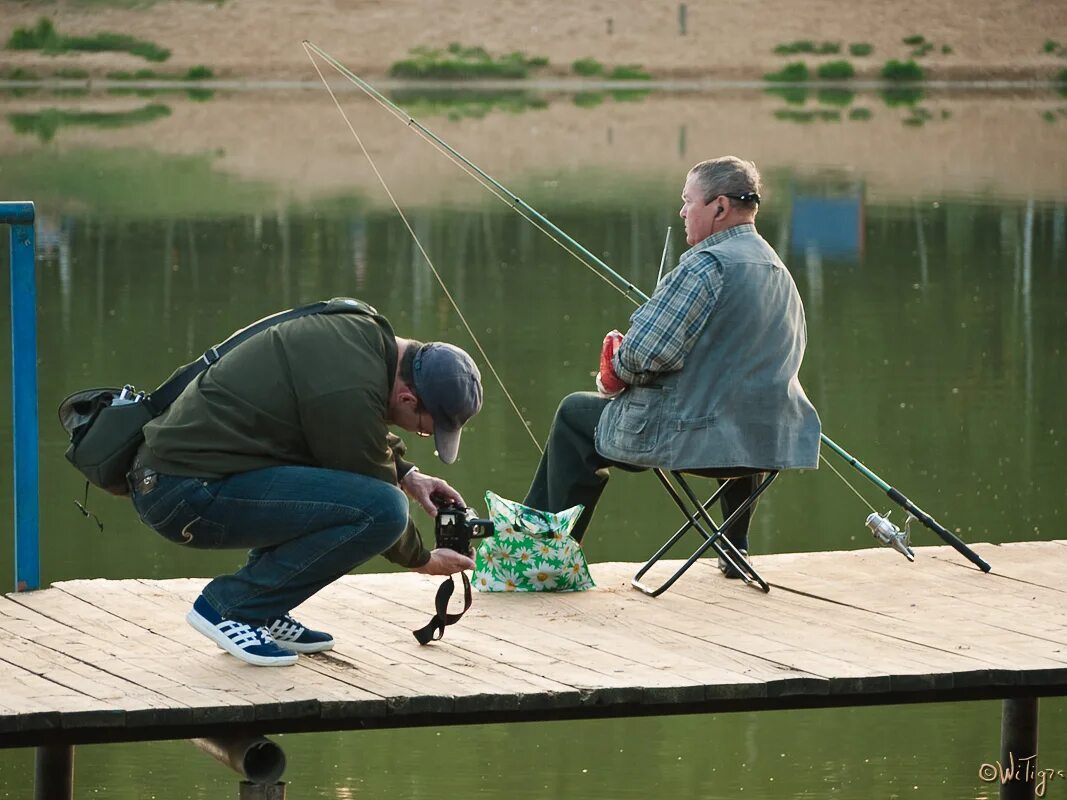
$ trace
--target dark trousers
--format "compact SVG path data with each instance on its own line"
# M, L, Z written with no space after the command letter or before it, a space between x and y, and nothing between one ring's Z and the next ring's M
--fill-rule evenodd
M595 507L608 481L610 466L630 471L643 471L642 467L610 461L597 453L594 442L595 430L602 411L609 400L591 392L580 392L565 396L557 409L538 468L524 503L531 507L557 513L580 503L585 508L573 531L572 536L580 542L592 518ZM758 473L734 482L720 499L724 519L753 492L764 475ZM748 528L756 507L754 503L739 519L726 535L738 549L748 550ZM731 470L714 471L700 470L700 474L709 477L730 474Z

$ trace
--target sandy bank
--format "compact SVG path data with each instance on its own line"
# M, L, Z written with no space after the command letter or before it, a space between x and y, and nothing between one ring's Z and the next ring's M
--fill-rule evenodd
M874 77L888 58L907 59L912 49L901 41L904 37L920 33L935 47L920 59L930 77L944 79L1049 79L1067 67L1067 58L1041 52L1048 39L1067 43L1067 3L1050 0L859 0L771 0L727 4L701 0L686 0L684 35L680 25L680 3L548 0L531 3L514 0L339 0L226 0L220 4L190 0L165 0L129 8L73 2L3 2L1 33L5 41L15 27L30 26L41 16L50 16L61 33L121 32L153 41L172 50L172 58L161 66L124 54L71 54L58 56L0 51L0 72L19 67L45 74L73 66L100 77L109 71L153 68L179 72L203 63L223 78L306 79L315 75L300 43L309 38L358 73L380 77L415 46L442 47L453 41L482 46L494 53L518 51L549 58L548 76L569 74L572 61L588 56L609 65L637 63L659 78L756 79L795 58L773 55L775 45L800 40L870 43L875 49L868 58L842 56L801 57L812 65L837 57L850 59L860 77Z

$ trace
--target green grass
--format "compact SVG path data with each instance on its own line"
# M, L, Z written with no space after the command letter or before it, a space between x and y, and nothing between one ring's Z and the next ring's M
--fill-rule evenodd
M868 109L864 107L858 107L850 110L848 116L849 120L866 121L872 118L872 112Z
M215 76L212 69L204 65L197 65L190 68L184 75L184 79L190 81L211 79Z
M855 71L850 62L843 60L837 60L820 64L816 69L816 74L818 78L825 80L838 80L849 79L855 76Z
M65 79L87 79L90 73L86 70L78 68L63 68L56 71L54 75L55 77Z
M604 66L596 60L592 58L584 58L573 61L572 65L572 71L578 75L588 77L600 75L604 74Z
M924 36L920 34L914 34L904 37L902 40L903 44L910 46L918 46L923 45L926 41Z
M925 42L911 51L911 56L916 57L922 57L926 55L934 49L933 43Z
M774 48L773 52L778 55L810 54L821 55L838 54L842 48L840 42L833 42L825 41L820 43L816 43L811 40L799 40L793 42L779 45Z
M764 75L765 80L777 82L800 82L808 80L809 72L807 65L802 62L791 62L783 67L780 71L773 73L768 73Z
M48 55L54 55L73 51L90 52L127 52L153 62L161 62L170 57L170 51L151 42L134 38L128 35L109 32L103 32L88 36L68 36L60 35L49 18L41 17L33 28L18 28L13 31L7 43L7 49L28 51L39 50Z
M882 78L892 81L920 81L924 79L925 73L921 66L913 61L899 61L893 58L883 66L881 73Z
M849 45L849 52L852 56L859 57L870 56L874 49L872 45L868 43L853 43Z
M7 116L15 132L19 134L35 134L41 141L46 143L52 140L59 129L64 127L87 126L101 128L118 128L147 123L163 117L169 116L171 112L167 105L152 104L131 111L121 112L96 112L74 111L52 108L30 113L12 113Z
M1059 73L1056 79L1057 82L1063 84L1067 84L1067 69L1062 69Z
M417 79L454 80L486 78L517 79L528 77L529 71L547 65L547 57L528 57L520 52L513 52L503 56L493 57L483 47L467 47L454 42L444 51L426 48L416 48L411 51L411 57L394 63L390 68L390 74L395 77Z
M639 65L635 64L625 64L614 67L607 77L612 80L651 80L652 76Z

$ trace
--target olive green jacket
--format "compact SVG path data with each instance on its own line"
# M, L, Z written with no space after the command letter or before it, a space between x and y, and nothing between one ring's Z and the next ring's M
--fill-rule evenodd
M280 323L238 345L194 380L165 412L146 425L142 463L162 473L211 479L263 468L290 465L311 466L357 473L395 484L413 465L401 459L405 449L400 439L388 431L386 417L396 371L397 343L389 322L379 315L333 313L315 314ZM423 566L430 556L411 520L399 541L382 555L406 567Z

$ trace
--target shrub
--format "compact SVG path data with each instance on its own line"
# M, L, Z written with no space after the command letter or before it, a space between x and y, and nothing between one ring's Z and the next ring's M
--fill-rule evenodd
M856 57L862 57L870 55L873 51L873 46L868 43L854 43L849 45L849 50L850 54Z
M871 119L872 113L870 110L864 107L860 107L850 110L849 115L848 114L850 120L865 121Z
M12 34L7 45L8 49L19 50L51 49L59 38L50 19L45 17L41 17L34 28L18 28Z
M206 66L202 65L197 65L191 68L184 74L184 79L192 81L210 79L214 77L213 70Z
M778 73L766 73L764 77L767 81L783 82L795 82L806 81L809 76L808 66L802 62L791 62L783 67Z
M1063 84L1067 84L1067 69L1063 69L1058 75L1056 79L1057 82Z
M590 58L583 58L577 60L572 63L572 68L573 72L579 75L586 76L601 75L605 69L597 60Z
M848 79L854 77L855 71L850 62L842 60L838 60L821 64L817 67L816 72L817 76L821 79L828 80L833 80Z
M914 46L918 46L924 44L926 41L924 36L920 34L913 34L903 38L902 41L905 45Z
M831 42L827 41L817 44L810 40L800 40L776 46L773 52L779 55L789 55L807 53L821 55L832 54L836 54L840 52L841 46L840 42Z
M900 61L893 59L885 63L880 74L884 79L892 81L920 81L924 79L925 73L921 66L910 60L906 61Z
M941 47L941 53L945 55L952 54L954 49L949 45L946 44Z
M101 52L105 51L128 52L154 62L165 61L170 55L170 51L153 43L122 34L104 32L89 36L61 36L55 29L50 19L42 17L33 29L16 29L12 34L7 46L11 49L22 50L41 50L46 53L55 54L72 51Z
M89 77L89 74L87 70L76 68L63 68L56 71L55 77L66 79L84 79Z
M933 50L934 46L931 42L926 42L911 51L911 55L914 57L921 57Z
M640 65L632 64L627 64L614 67L607 78L614 80L651 80L651 75L645 71Z
M1050 40L1046 40L1043 46L1043 52L1047 54L1059 52L1061 46L1059 42L1054 40L1048 39Z
M531 67L547 64L547 60L542 57L529 58L518 51L495 59L482 47L465 47L453 41L444 52L423 47L412 49L410 58L394 63L390 69L390 74L396 77L427 79L508 78L525 78Z

